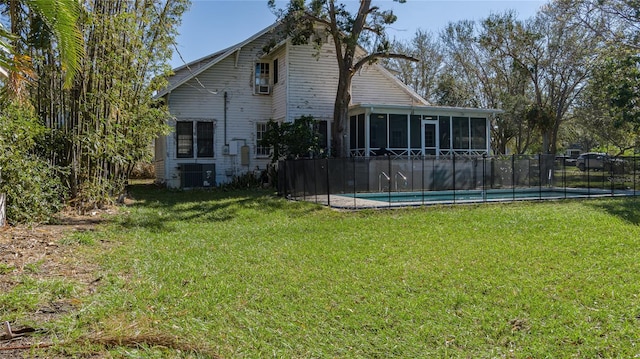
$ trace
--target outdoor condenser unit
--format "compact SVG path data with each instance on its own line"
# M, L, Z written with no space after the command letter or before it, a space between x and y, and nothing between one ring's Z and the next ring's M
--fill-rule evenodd
M181 188L194 188L211 187L215 186L215 164L180 164L181 180Z

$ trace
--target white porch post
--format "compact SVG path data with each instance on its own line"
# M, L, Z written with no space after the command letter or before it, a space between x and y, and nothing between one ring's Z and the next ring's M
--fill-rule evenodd
M406 115L407 136L407 146L406 148L407 152L407 156L411 156L411 126L410 128L411 120L411 115L410 113Z
M486 119L485 117L486 131L485 137L486 139L486 150L487 156L491 155L491 138L490 133L491 135L491 128L492 118L495 114L490 114Z
M370 116L372 111L368 108L366 109L365 110L365 121L364 125L365 139L365 157L370 157Z

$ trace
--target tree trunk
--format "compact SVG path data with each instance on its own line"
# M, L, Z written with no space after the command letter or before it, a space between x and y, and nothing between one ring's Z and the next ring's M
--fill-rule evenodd
M549 131L544 131L542 134L542 153L545 154L549 154L550 152L550 135Z
M343 70L341 69L334 108L334 120L332 128L332 150L336 157L343 158L349 157L349 145L348 141L349 135L349 130L348 126L349 122L348 113L349 107L351 100L351 94L350 92L352 76L349 69Z

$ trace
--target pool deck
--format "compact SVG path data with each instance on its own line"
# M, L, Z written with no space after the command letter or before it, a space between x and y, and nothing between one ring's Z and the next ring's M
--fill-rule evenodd
M483 199L484 198L462 199L447 199L429 200L429 195L426 195L423 200L417 201L405 201L391 202L379 200L374 200L354 197L352 194L345 195L339 194L312 196L293 198L296 200L313 202L327 206L336 209L352 210L357 209L380 209L442 205L491 203L499 203L529 201L556 200L587 198L620 197L627 197L639 194L633 191L621 191L613 194L611 192L595 193L566 193L566 195L551 196L515 197Z

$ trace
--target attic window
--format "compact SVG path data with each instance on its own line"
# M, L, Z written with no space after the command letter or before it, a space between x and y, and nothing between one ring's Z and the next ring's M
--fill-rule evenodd
M270 77L269 70L269 63L261 62L257 62L255 68L255 90L254 88L256 94L270 94L269 77Z

